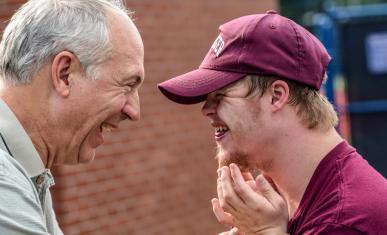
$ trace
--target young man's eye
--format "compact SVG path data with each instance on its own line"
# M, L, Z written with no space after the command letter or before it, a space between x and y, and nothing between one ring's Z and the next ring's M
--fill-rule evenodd
M225 94L221 93L219 93L215 95L215 99L218 101L221 101L225 96Z

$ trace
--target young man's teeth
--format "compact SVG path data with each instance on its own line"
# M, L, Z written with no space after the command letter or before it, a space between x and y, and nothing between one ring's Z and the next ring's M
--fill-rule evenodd
M228 128L226 127L216 127L215 130L217 132L224 132L228 130Z

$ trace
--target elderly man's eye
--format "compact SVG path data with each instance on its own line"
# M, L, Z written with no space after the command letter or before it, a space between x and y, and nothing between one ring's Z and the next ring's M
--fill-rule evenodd
M134 83L129 83L125 84L125 88L129 89L130 90L136 87L137 85L137 83L133 82Z

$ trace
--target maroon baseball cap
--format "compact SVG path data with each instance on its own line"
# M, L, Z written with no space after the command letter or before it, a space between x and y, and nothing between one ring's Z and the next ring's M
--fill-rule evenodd
M247 75L271 75L296 81L319 90L321 86L326 70L331 58L319 40L305 29L291 20L280 15L273 11L269 11L264 14L260 14L244 16L225 23L219 27L220 33L202 62L198 69L160 83L158 87L163 94L172 101L183 104L192 104L204 101L208 94L243 78Z

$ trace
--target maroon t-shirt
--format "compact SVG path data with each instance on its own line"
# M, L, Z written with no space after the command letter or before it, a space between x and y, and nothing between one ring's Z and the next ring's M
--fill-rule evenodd
M387 182L385 178L373 168L356 152L357 151L344 140L334 148L320 163L314 173L309 183L298 208L288 224L288 233L294 235L303 234L368 234L373 235L380 234L387 235Z

